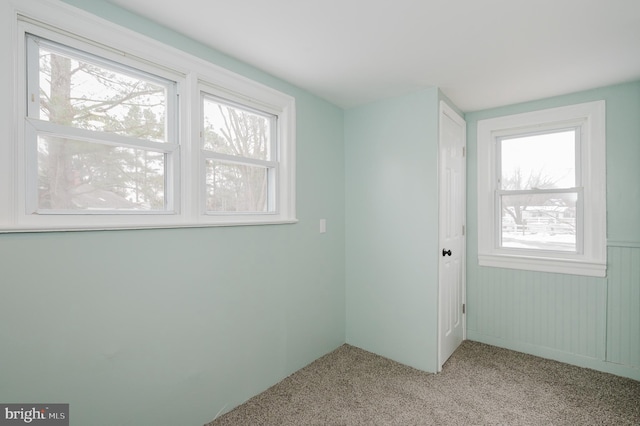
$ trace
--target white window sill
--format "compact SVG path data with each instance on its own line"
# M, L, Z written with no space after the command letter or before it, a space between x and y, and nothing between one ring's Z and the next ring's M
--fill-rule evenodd
M485 266L502 268L557 273L586 276L601 277L606 277L606 263L582 260L564 259L516 255L494 254L478 254L478 261L480 266Z
M298 219L275 219L271 220L241 220L210 223L166 223L142 224L128 223L78 226L51 225L40 227L0 227L0 234L7 233L25 233L48 232L96 231L113 230L129 230L152 229L198 228L232 226L243 226L293 224L298 223Z

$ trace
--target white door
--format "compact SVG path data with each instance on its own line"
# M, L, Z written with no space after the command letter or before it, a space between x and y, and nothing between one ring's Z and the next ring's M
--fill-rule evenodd
M439 141L439 238L440 246L438 254L439 262L439 370L463 340L465 336L465 324L463 308L465 293L465 237L466 159L466 123L455 111L444 102L440 102Z

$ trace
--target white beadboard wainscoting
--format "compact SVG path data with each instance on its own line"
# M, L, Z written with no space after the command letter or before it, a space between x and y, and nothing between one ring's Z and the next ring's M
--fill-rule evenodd
M640 380L640 243L609 241L608 246L608 269L606 278L597 278L569 275L483 267L479 267L476 262L470 262L467 284L467 327L469 339L612 373Z
M629 244L619 243L610 243L608 249L608 259L609 267L608 280L607 345L606 360L610 362L640 368L640 243Z

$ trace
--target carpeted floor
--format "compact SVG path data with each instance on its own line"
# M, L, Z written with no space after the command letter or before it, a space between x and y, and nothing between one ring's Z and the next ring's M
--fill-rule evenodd
M475 342L465 341L451 357L440 374L428 374L346 344L300 370L249 401L215 420L207 426L234 425L513 425L640 425L640 382L608 374L564 364Z

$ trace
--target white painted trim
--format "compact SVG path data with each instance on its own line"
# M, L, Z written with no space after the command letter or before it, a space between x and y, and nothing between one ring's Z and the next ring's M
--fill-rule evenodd
M0 232L19 232L71 230L222 226L296 223L296 170L295 166L296 110L295 98L184 52L59 1L49 0L2 0L0 19L1 52L11 60L0 72L9 96L1 101L5 117L10 117L9 138L0 146ZM26 215L24 193L15 189L25 185L22 173L24 154L15 151L24 145L16 142L24 139L24 120L20 111L24 111L24 86L14 85L25 74L18 24L19 19L40 26L42 35L61 33L70 44L83 50L83 42L100 49L101 56L128 64L133 63L140 69L176 80L182 85L179 106L180 111L179 140L176 179L168 184L176 189L176 199L173 211L156 214L124 214L116 212L110 215L65 214L59 215ZM281 140L286 141L279 149L277 202L278 210L276 214L226 214L206 215L200 208L202 193L199 127L199 84L204 84L236 102L278 115L278 130Z
M608 241L607 242L607 246L610 247L617 247L636 248L640 248L640 242L636 241L626 241L614 240L610 240Z
M602 277L606 277L606 263L585 262L576 260L545 258L529 256L515 255L511 256L502 254L498 255L483 255L479 254L478 258L480 266L485 266L512 269L528 270L542 272L562 273L567 274L587 276Z
M252 226L290 224L295 224L299 222L297 219L289 220L266 220L262 218L253 221L249 220L239 220L235 217L234 220L226 222L222 221L218 221L214 224L201 224L184 222L184 224L166 223L159 222L151 224L145 223L122 223L115 225L101 225L101 224L82 226L67 226L63 225L57 226L49 226L41 228L33 227L21 229L1 229L0 233L8 234L13 233L67 232L78 231L94 231L117 230L154 229L196 228L213 227L244 226Z
M482 120L478 121L478 170L477 174L478 196L478 261L481 266L499 267L602 277L606 275L606 146L605 100L586 103ZM539 252L502 248L498 248L498 226L495 197L497 180L495 163L496 159L496 137L511 134L525 133L534 129L547 129L581 121L583 134L581 140L581 174L584 191L584 209L583 253Z

